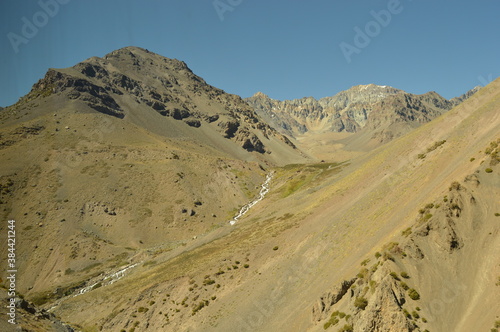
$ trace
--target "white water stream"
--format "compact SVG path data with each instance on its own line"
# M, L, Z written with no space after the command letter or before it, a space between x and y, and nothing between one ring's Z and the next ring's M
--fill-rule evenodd
M247 204L242 207L237 215L230 221L229 220L230 225L235 225L239 218L240 218L249 211L252 207L263 199L268 192L270 188L270 182L274 174L274 172L270 172L266 177L266 178L265 182L261 185L261 191L260 189L259 195L256 199Z

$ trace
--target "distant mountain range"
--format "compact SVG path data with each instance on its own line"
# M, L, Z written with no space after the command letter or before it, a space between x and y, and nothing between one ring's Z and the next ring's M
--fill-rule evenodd
M356 133L362 131L371 131L371 137L382 142L398 137L419 125L428 122L462 102L478 91L479 87L474 88L462 96L448 100L444 98L435 92L430 92L420 95L413 94L387 86L370 84L356 86L332 96L317 100L311 97L307 97L300 99L280 101L272 99L260 92L249 98L245 99L265 121L281 132L295 137L306 133L323 132L327 131Z

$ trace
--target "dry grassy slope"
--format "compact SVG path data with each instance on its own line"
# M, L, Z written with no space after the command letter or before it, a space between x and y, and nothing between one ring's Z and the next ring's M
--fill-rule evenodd
M224 227L200 237L184 250L160 253L153 258L155 264L137 267L129 276L114 284L64 302L56 311L63 318L86 327L101 326L106 330L119 331L123 328L129 329L138 320L137 330L149 329L180 331L282 331L323 330L322 325L312 323L311 309L320 296L344 279L356 274L363 259L370 257L386 243L400 238L401 231L413 224L420 208L427 203L437 201L447 194L450 183L460 181L479 168L485 159L484 150L499 134L500 81L498 79L462 105L413 132L370 153L340 166L325 164L306 166L291 166L278 170L268 197L235 227ZM465 275L454 269L450 261L478 263L477 268L486 269L476 255L491 255L488 261L497 260L498 235L485 249L480 248L481 239L498 233L490 217L495 205L494 196L498 191L498 165L492 174L481 175L485 190L477 194L478 204L486 206L474 212L485 216L486 226L477 238L475 232L467 232L474 252L464 251L456 257L440 258L439 264L423 261L422 271L430 271L438 282L445 274ZM474 301L467 307L460 304L439 322L432 322L434 331L451 326L464 331L481 321L482 301ZM496 296L489 289L476 291L475 281L486 274L466 274L469 284L464 296L474 295L488 303ZM423 299L431 299L435 292L434 286L408 266L404 266L416 280ZM444 144L429 153L425 151L439 140L447 140ZM209 303L192 315L202 300ZM203 285L205 278L216 282ZM421 153L426 153L425 159L417 158ZM488 318L497 313L488 312Z
M256 162L244 162L211 147L183 138L167 138L153 134L129 122L95 113L76 112L69 107L37 117L30 121L3 126L2 133L5 139L14 143L0 149L2 164L0 180L6 189L2 192L1 217L4 221L10 218L17 220L18 237L19 291L31 297L75 284L112 266L119 266L148 248L162 245L162 249L169 250L190 241L192 237L206 232L229 220L237 210L258 192L258 187L265 177L265 173ZM28 128L42 128L33 135Z

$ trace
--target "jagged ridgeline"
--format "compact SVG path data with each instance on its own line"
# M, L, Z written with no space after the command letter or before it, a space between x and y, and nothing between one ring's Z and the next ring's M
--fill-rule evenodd
M281 132L298 138L305 133L338 132L366 134L367 140L373 140L379 143L385 143L408 132L417 127L443 114L473 95L479 88L478 86L460 97L447 100L435 92L430 92L420 95L413 94L388 86L371 84L355 86L333 96L319 99L308 97L300 99L279 101L272 99L260 92L245 100L252 105L257 113L271 125Z

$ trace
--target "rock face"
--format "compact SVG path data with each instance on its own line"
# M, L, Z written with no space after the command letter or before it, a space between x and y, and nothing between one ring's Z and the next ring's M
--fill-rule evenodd
M135 47L127 47L110 53L102 58L93 57L70 68L62 69L50 69L44 78L35 84L30 94L22 98L20 102L53 95L62 95L68 99L83 103L95 111L123 119L128 116L139 117L132 112L143 104L152 112L181 121L193 128L199 128L212 123L221 135L236 142L244 149L261 153L268 152L262 139L276 139L287 144L290 149L296 148L287 139L259 118L253 109L238 96L229 94L208 84L201 78L193 73L184 62L163 57L143 49Z
M374 132L373 137L382 140L399 136L407 130L393 128L395 124L407 124L409 129L431 120L452 108L468 98L478 90L474 89L460 97L449 101L434 92L430 92L422 95L415 95L390 87L371 84L355 86L339 93L332 97L327 97L317 100L311 97L293 100L280 101L272 99L260 92L249 98L245 99L255 110L262 117L272 126L283 133L295 136L299 136L307 132L322 132L327 131L356 133L366 128Z
M468 91L464 94L458 97L457 97L450 99L450 103L451 102L455 105L457 105L461 103L469 98L481 89L481 86L477 86L472 89Z
M350 280L345 280L338 286L331 291L324 294L313 308L313 321L320 321L326 318L330 312L331 307L340 301L342 298L348 291L357 278L354 278Z

